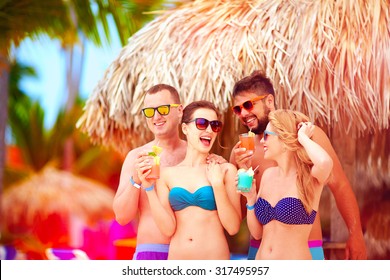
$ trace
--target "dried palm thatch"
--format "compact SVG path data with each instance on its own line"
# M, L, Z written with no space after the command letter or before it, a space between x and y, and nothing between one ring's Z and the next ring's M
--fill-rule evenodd
M355 177L356 179L355 186L365 189L369 186L379 189L383 189L383 182L390 188L390 128L377 133L364 135L356 140Z
M390 255L390 201L385 200L378 203L374 206L366 225L366 231L364 235L368 250L369 259L388 259Z
M114 192L110 189L89 179L78 177L68 172L58 170L48 167L40 173L33 175L22 182L8 188L4 192L2 201L3 225L7 228L12 228L16 225L26 228L33 226L36 219L40 220L44 220L52 214L57 214L66 221L72 214L91 224L102 219L113 219L112 204L114 196Z
M390 190L390 129L386 129L373 133L368 133L357 138L339 131L334 128L330 130L329 134L334 148L338 156L342 163L345 172L347 173L351 183L354 187L355 191L378 190L384 189L384 183Z
M176 87L183 97L185 104L193 100L204 99L212 101L225 113L231 100L231 91L235 82L255 70L263 70L273 82L278 93L276 101L279 107L290 108L302 111L324 126L336 127L343 131L356 135L389 127L390 105L390 15L388 1L340 0L319 1L249 0L231 0L227 1L197 0L185 4L175 9L164 12L129 39L128 43L109 67L89 98L83 115L78 122L78 127L88 134L94 142L111 146L123 153L148 136L146 127L139 115L145 90L157 83L167 83Z

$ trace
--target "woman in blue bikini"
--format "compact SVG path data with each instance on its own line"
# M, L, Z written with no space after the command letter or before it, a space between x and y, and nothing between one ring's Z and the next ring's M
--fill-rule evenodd
M250 193L242 193L247 199L247 206L248 212L247 216L248 228L255 239L263 238L255 259L312 259L308 244L309 235L316 216L323 187L331 173L333 161L323 148L310 139L313 133L314 127L309 121L307 117L300 112L288 110L276 110L269 113L269 121L262 140L264 147L264 158L276 161L277 166L268 168L263 175L258 193L256 196L256 188L252 187Z
M162 233L171 238L168 255L168 259L223 259L230 259L230 252L225 232L231 235L237 234L241 224L240 195L236 190L235 179L237 170L235 166L229 163L218 164L213 161L207 165L206 159L222 127L219 114L216 108L210 101L195 101L184 107L182 121L182 130L187 139L188 146L185 159L176 166L163 168L159 179L155 182L149 181L144 178L150 173L150 164L143 165L139 170L138 174L146 191L154 218Z

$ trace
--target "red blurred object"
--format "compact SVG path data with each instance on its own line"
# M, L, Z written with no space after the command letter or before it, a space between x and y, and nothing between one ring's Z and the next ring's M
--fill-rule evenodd
M116 248L116 259L119 260L130 260L132 259L135 252L136 244L137 241L136 238L128 238L126 239L119 239L114 241L114 245Z
M16 146L12 145L7 145L6 150L7 148L6 157L6 165L16 169L23 169L26 167L23 158L20 148Z

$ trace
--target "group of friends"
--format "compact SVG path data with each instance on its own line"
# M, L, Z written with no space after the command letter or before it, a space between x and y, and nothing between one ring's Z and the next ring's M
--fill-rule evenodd
M329 187L348 229L349 234L344 255L348 259L366 259L367 255L360 220L360 214L356 198L339 160L325 132L310 122L309 118L300 112L286 109L276 109L274 88L270 80L262 72L256 71L237 82L233 89L233 104L232 111L246 128L255 134L255 151L247 150L237 142L232 149L229 160L210 152L223 126L220 113L213 103L204 100L191 102L184 107L181 103L180 96L174 87L164 84L155 85L146 92L142 111L148 126L155 138L151 141L130 151L123 162L119 184L113 205L117 223L124 225L137 218L137 244L133 260L175 260L198 259L228 260L231 256L227 235L233 236L238 233L244 217L251 236L248 240L248 259L325 259L324 255L319 207L322 190L325 185ZM237 191L237 169L256 169L251 190L247 192ZM162 147L160 179L147 179L151 171L153 159L149 154L153 146ZM180 139L180 128L186 139Z

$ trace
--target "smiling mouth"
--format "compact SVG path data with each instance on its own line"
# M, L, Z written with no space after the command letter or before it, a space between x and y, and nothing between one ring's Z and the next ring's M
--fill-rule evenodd
M245 124L249 125L252 124L257 120L256 117L249 117L244 119Z
M208 146L211 144L211 137L200 137L201 142L205 145Z
M166 123L164 122L157 122L155 123L154 124L154 125L159 127L164 125Z

